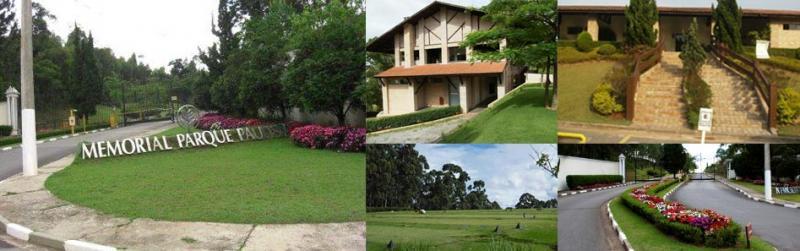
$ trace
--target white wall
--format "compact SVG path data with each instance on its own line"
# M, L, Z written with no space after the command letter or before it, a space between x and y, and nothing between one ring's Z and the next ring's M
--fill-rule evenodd
M559 183L559 191L568 190L566 179L567 175L621 175L618 162L614 161L597 160L577 157L559 155L560 161L560 167L558 175Z
M526 80L525 83L543 83L545 82L548 75L544 74L536 73L525 73ZM549 74L551 82L555 81L553 80L553 74Z
M10 117L8 113L8 107L7 109L8 102L4 101L2 102L0 102L0 125L10 125Z

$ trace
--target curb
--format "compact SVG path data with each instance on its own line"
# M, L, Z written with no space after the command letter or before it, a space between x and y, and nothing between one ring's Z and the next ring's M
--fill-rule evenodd
M662 196L662 199L667 200L668 197L673 193L680 187L688 181L686 181L684 180L679 183L669 191Z
M624 247L627 251L634 251L634 250L631 244L627 239L627 237L619 226L615 219L614 220L613 214L610 209L610 205L611 201L609 201L606 205L607 213L610 219L612 226L612 228L616 231L618 239L621 241Z
M560 193L559 192L558 197L561 198L566 196L580 194L590 192L599 191L603 190L616 188L633 184L637 183L635 182L629 182L627 183L623 183L621 184L604 187L597 188L587 189L577 191L573 191Z
M60 136L54 136L50 138L46 139L37 140L36 143L37 145L40 144L47 142L51 142L59 140L66 139L83 135L93 134L99 132L101 132L112 129L111 127L107 127L107 128L96 129L90 131L72 134L68 134ZM9 151L14 149L21 148L21 144L16 144L16 145L0 148L0 152Z
M732 189L733 189L753 200L759 202L785 207L787 208L800 209L800 204L792 203L787 203L777 202L773 200L772 201L770 200L762 199L752 195L746 191L728 183L729 182L718 179L719 182L724 184Z

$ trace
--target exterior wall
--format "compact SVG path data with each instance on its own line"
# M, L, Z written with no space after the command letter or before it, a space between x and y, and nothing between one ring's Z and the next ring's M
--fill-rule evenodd
M597 15L589 15L588 18L586 28L587 26L587 31L591 36L594 41L598 41L599 37L599 26L597 18Z
M675 39L678 34L685 34L688 30L691 24L693 17L683 16L660 16L659 28L660 38L664 39L665 50L670 51L678 51ZM703 44L709 44L711 40L711 29L710 22L708 17L697 17L698 26L698 30L697 32L699 41Z
M383 116L388 116L397 115L414 112L416 110L414 106L414 95L411 87L407 84L389 84L387 89L389 98L388 102L389 104L389 109L384 109L384 113Z
M435 82L430 83L426 83L424 87L424 103L426 107L444 107L449 105L448 88L447 84L444 82ZM440 98L442 102L440 105L440 100Z
M0 102L0 125L10 125L10 117L8 113L8 107L7 109L8 103L8 102L3 101L5 102Z
M577 157L558 155L561 162L560 168L558 173L559 185L558 191L569 190L565 179L569 175L621 175L620 170L619 162L611 161L597 160Z
M568 33L568 27L581 27L585 30L587 26L588 19L587 15L568 15L566 14L561 16L559 28L559 38L566 40L576 40L578 34L570 35Z
M771 47L776 48L796 48L800 47L800 30L784 30L783 28L784 24L800 24L800 18L790 20L788 19L776 19L770 20L769 25L771 31L770 33Z

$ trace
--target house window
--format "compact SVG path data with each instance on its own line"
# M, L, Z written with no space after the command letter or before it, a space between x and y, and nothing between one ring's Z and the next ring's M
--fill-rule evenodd
M419 50L414 50L414 60L415 64L421 64L419 63L420 57L420 55Z
M429 64L440 64L442 61L441 48L436 48L434 49L426 49L426 63Z
M477 45L473 47L473 50L479 52L492 52L499 51L499 44L497 43L494 43L490 44L483 44Z
M784 30L800 30L800 24L784 24L783 27Z
M460 61L466 61L466 49L461 47L450 47L448 48L449 56L449 61L453 62Z
M402 50L400 53L400 56L401 62L405 62L406 59L405 54Z
M574 26L570 27L567 27L567 34L570 35L577 35L586 30L586 28L581 26Z

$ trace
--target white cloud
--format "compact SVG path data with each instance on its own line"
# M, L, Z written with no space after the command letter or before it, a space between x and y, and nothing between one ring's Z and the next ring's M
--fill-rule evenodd
M485 181L487 193L490 200L496 200L504 207L514 206L518 200L520 195L527 192L533 194L537 199L544 200L555 198L557 191L557 179L534 164L529 155L533 152L530 145L426 145L416 145L416 150L425 156L431 168L440 169L445 163L454 163L460 166L468 172L473 181L479 179ZM531 145L539 151L548 153L552 156L556 156L556 149L554 145Z

